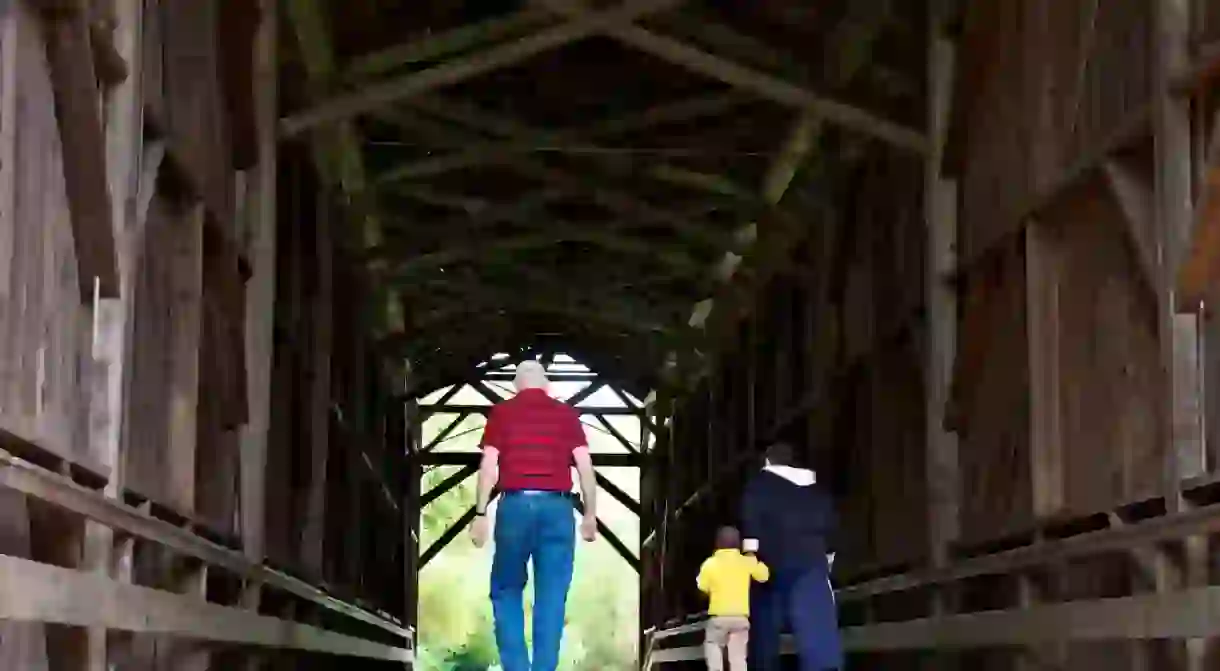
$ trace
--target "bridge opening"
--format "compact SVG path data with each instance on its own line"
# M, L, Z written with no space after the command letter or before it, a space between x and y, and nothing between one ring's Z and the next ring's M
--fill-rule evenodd
M563 352L496 354L472 370L472 381L443 387L421 398L418 404L423 418L420 457L424 464L419 529L420 562L416 669L431 671L499 668L488 592L493 548L475 549L463 535L474 514L478 444L491 406L515 394L511 382L517 362L527 356L543 363L551 380L549 391L555 397L581 410L581 420L596 465L601 542L577 545L575 576L570 592L561 668L574 671L627 671L637 668L639 620L640 464L655 441L637 413L644 402ZM531 622L533 577L526 588L526 621ZM494 499L488 512L494 524L497 506Z

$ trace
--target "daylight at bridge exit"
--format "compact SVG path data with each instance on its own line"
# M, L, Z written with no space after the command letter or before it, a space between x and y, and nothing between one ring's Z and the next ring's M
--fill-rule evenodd
M0 0L0 671L266 671L343 668L436 671L1204 671L1220 668L1220 254L1220 0Z

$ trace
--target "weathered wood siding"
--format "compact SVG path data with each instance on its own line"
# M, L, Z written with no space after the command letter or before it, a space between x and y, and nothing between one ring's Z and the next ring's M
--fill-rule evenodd
M63 169L64 155L55 116L55 102L39 16L24 2L9 3L0 19L0 145L0 429L19 440L28 441L71 461L92 463L84 437L87 426L91 355L89 350L91 321L78 289L77 263Z

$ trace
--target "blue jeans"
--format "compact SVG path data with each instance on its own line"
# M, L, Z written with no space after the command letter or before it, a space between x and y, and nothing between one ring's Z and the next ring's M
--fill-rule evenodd
M504 671L555 671L558 665L566 611L566 600L572 578L575 549L575 530L574 507L571 499L558 493L542 492L510 492L505 494L498 506L494 536L495 548L491 577L491 594L497 644ZM527 580L527 564L532 558L535 596L533 611L533 665L526 648L523 595Z
M780 669L781 631L791 629L801 671L830 671L844 668L844 653L838 628L836 607L826 567L817 566L797 569L774 568L770 582L753 585L751 603L751 633L750 668L759 671L776 671Z

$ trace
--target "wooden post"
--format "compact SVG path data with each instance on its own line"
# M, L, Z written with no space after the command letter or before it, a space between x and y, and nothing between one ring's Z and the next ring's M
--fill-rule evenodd
M253 233L249 253L253 270L246 294L246 349L249 419L241 434L241 513L242 541L247 558L259 562L265 557L265 514L267 449L270 424L270 404L276 284L277 173L278 57L278 1L263 0L261 4L262 19L256 41L255 72L259 142L259 164L256 169L252 193Z
M956 349L956 294L949 278L956 264L956 185L942 177L940 169L947 130L952 88L951 79L954 66L954 48L951 42L940 35L933 20L929 57L929 74L931 85L929 100L930 136L934 141L925 166L925 213L928 236L926 274L927 325L928 329L925 380L927 467L929 514L929 550L934 566L944 566L948 560L948 544L958 535L958 448L956 435L945 429L945 416ZM936 608L943 606L938 597Z
M181 513L191 515L195 509L198 433L198 409L200 397L200 353L203 286L203 235L206 214L202 204L195 204L175 218L175 227L180 229L173 234L173 307L174 317L170 388L169 451L170 497Z
M1175 75L1187 68L1188 0L1164 0L1157 3L1154 82L1156 168L1155 175L1157 227L1160 238L1161 289L1160 308L1162 313L1160 338L1167 389L1164 428L1167 454L1165 490L1175 510L1180 509L1179 483L1186 478L1201 474L1204 466L1198 387L1198 314L1179 314L1175 302L1176 273L1189 240L1192 222L1191 143L1189 102L1174 95L1172 85Z
M1159 297L1162 364L1166 386L1162 441L1166 451L1164 491L1172 512L1181 512L1187 505L1181 493L1182 480L1204 473L1206 465L1200 397L1199 324L1198 309L1180 315L1176 298L1176 276L1190 242L1193 213L1191 113L1189 100L1173 95L1173 80L1189 67L1190 0L1160 0L1156 6L1155 26L1154 109L1156 223L1160 241L1161 292ZM1204 578L1207 555L1206 538L1187 538L1186 543L1187 564L1184 576L1188 582ZM1186 670L1193 671L1204 668L1205 640L1188 640L1185 646Z
M1030 221L1025 232L1026 317L1029 353L1030 397L1030 458L1033 511L1036 519L1044 519L1058 513L1064 504L1064 469L1062 437L1062 412L1060 396L1059 343L1059 279L1061 267L1053 232L1048 230L1039 221Z
M143 153L143 113L140 69L144 2L140 0L114 0L114 47L126 63L130 75L110 92L106 100L105 151L107 177L119 275L119 298L102 299L95 293L93 321L89 451L94 458L110 469L105 496L120 499L124 490L126 426L131 370L137 278L143 241L143 221L137 204L146 200L140 193ZM85 522L84 564L91 569L130 583L133 547L131 540L116 541L114 532L101 524ZM86 665L89 671L105 671L110 660L106 630L92 627L87 632L88 655Z
M332 254L330 193L323 188L316 201L314 260L316 264L314 275L313 305L310 312L314 320L309 361L310 381L309 413L311 456L311 474L306 511L303 552L306 566L317 578L323 578L326 538L327 476L330 447L332 330L333 326L332 295ZM353 454L360 451L353 445L348 445L348 451ZM349 432L347 439L362 440L363 435L352 436Z

